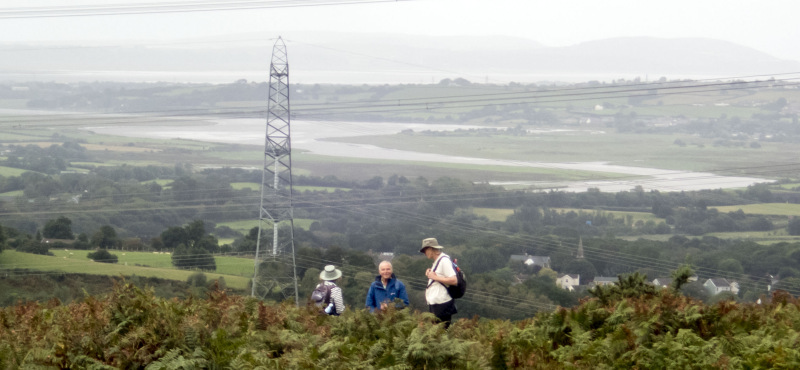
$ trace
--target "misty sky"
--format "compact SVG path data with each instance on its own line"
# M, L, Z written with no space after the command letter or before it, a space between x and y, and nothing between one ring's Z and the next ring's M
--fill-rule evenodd
M800 27L797 16L800 12L800 2L791 0L763 1L695 1L585 0L563 1L509 0L423 0L316 6L295 6L319 0L282 0L291 7L182 13L58 17L5 18L0 20L0 42L49 42L74 41L121 45L185 39L201 39L215 36L257 32L271 38L288 31L329 31L445 35L502 35L524 37L549 46L564 46L597 39L626 36L646 36L667 38L698 37L726 40L763 51L778 58L800 60ZM58 7L111 4L182 4L186 1L164 0L160 3L152 0L74 0L69 2L49 0L1 0L0 5L0 18L21 7L52 10ZM223 4L235 0L217 0L204 3ZM277 4L272 0L253 3Z

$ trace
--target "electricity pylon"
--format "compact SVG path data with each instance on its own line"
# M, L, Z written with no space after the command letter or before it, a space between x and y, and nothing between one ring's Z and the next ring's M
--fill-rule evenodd
M251 295L265 297L282 294L285 299L293 289L295 301L299 304L293 236L290 113L289 86L289 68L286 47L280 36L274 45L271 60L267 119L259 217L259 227L254 266L254 272ZM272 227L272 251L261 256L261 249L264 239L262 235ZM293 271L287 270L290 265Z

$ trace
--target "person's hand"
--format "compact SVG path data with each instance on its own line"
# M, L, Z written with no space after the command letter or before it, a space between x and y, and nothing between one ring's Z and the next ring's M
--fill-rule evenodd
M388 308L388 304L386 303L381 303L380 308L382 310L384 310Z

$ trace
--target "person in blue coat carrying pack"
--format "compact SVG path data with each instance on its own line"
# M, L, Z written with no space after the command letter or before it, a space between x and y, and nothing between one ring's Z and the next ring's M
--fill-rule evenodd
M393 272L392 266L389 261L384 261L379 264L379 274L371 285L366 298L366 306L372 313L376 310L383 310L387 308L389 304L393 304L397 298L402 299L402 305L398 302L396 307L400 309L404 308L409 305L409 301L405 286L401 281L397 279Z

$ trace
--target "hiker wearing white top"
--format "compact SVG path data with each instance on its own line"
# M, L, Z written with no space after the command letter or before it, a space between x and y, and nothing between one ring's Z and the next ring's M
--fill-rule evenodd
M422 241L421 253L425 254L427 258L434 261L432 267L426 270L426 276L429 280L425 293L426 300L429 307L429 312L433 313L439 320L445 324L445 329L450 326L452 315L457 313L457 309L454 300L447 291L447 286L456 285L458 282L454 268L449 256L443 252L443 248L435 238L427 238Z
M346 309L343 300L343 296L341 288L337 286L335 282L342 276L341 270L337 269L332 265L327 265L320 274L320 280L323 280L317 287L317 291L323 284L328 292L329 292L327 297L324 298L325 307L324 308L324 312L329 315L339 315Z

